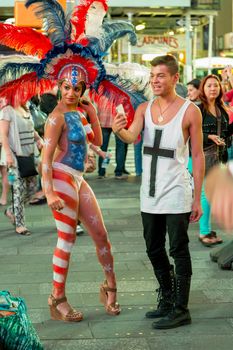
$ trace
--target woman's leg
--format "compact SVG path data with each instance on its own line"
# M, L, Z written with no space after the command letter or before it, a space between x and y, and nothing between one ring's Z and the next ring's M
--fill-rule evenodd
M116 288L116 280L114 270L114 264L113 257L111 251L111 245L108 236L106 228L104 224L103 219L98 203L94 194L92 190L88 184L83 180L80 190L80 196L79 217L81 221L84 225L91 236L95 244L98 259L103 268L104 273L107 281L110 288ZM116 292L108 292L108 305L116 302Z
M0 200L0 204L2 205L6 205L7 203L7 197L9 189L9 186L7 174L7 167L5 166L0 166L0 169L2 177L2 191Z
M199 222L200 231L200 235L205 235L209 234L211 230L210 219L210 206L205 194L204 187L205 186L202 186L201 199L201 203L203 214L200 219Z
M33 176L26 178L26 190L24 198L25 203L27 203L32 197L36 192L37 188L37 176Z
M210 246L216 244L220 244L224 241L219 237L218 237L216 232L211 230L211 208L209 203L206 197L204 189L204 184L202 187L201 199L201 203L203 212L203 214L199 221L200 233L200 234L199 238L203 245L208 246Z
M53 319L76 322L83 320L83 315L81 312L77 311L70 306L65 296L65 289L67 276L69 267L69 263L72 249L76 239L76 230L78 210L79 201L78 194L79 188L71 175L58 170L53 170L53 185L56 192L64 201L66 206L60 211L52 210L57 229L58 238L56 247L54 251L53 260L53 286L52 295L48 298L48 303L50 307L51 317Z
M16 232L19 233L23 232L26 229L25 224L25 213L24 198L26 187L26 181L20 177L19 177L14 181L13 186L13 188L12 203L10 211L14 214L15 218Z
M77 185L71 175L58 170L53 170L53 186L59 197L63 199L65 203L65 207L60 211L52 210L56 225L58 238L53 257L53 295L56 299L65 296L65 288L72 248L76 239L76 235L77 215L79 202Z

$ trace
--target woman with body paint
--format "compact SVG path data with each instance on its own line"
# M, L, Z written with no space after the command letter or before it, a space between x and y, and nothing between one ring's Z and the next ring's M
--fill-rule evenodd
M84 71L77 65L68 66L60 72L58 79L61 98L57 106L49 116L45 128L44 149L42 159L42 171L43 185L48 204L52 211L57 227L58 239L53 258L53 289L48 301L52 319L77 322L83 320L83 314L71 307L67 301L65 289L71 251L76 239L76 227L78 219L82 222L91 236L96 246L97 256L104 270L106 281L100 286L100 296L107 312L112 315L119 315L120 307L116 300L116 282L111 251L111 247L98 203L93 192L83 177L84 167L87 151L86 131L81 120L85 117L77 110L78 103L88 115L93 133L92 144L99 146L102 142L101 129L95 109L92 103L82 96L86 88Z
M15 107L20 103L25 103L33 97L52 89L58 83L61 95L61 99L47 120L44 137L43 164L42 175L44 191L56 222L58 234L58 239L53 258L54 279L52 293L48 301L53 319L78 322L83 319L82 313L73 309L67 302L65 289L71 251L76 237L75 231L78 220L83 223L93 239L96 246L97 255L106 276L106 280L101 286L100 293L107 312L112 315L118 315L121 311L116 299L116 282L110 244L97 201L92 191L82 176L87 152L86 135L93 133L93 144L99 146L102 142L101 130L95 109L90 102L82 97L85 87L89 91L89 95L99 110L107 108L115 111L118 104L123 104L129 126L132 122L136 106L146 100L142 91L135 91L132 82L119 79L118 75L114 76L107 74L103 58L116 40L128 35L131 44L135 46L137 38L133 25L126 21L103 20L108 7L106 0L82 0L74 10L71 16L67 16L59 2L55 0L24 0L27 8L35 5L33 10L38 18L47 18L44 28L46 35L29 28L18 27L10 24L0 23L0 44L7 46L28 55L37 57L36 62L14 63L9 63L0 68L0 104L3 99L9 104ZM89 116L91 125L85 125L85 118L77 109L78 104Z

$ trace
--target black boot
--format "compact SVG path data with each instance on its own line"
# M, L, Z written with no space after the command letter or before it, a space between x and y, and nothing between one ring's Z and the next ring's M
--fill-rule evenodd
M157 318L166 316L172 309L173 308L174 298L175 285L174 270L173 266L171 264L170 271L163 271L159 270L155 271L155 274L160 286L156 291L158 292L158 299L157 297L158 304L157 309L152 311L149 311L144 315L148 318Z
M187 307L188 305L190 286L191 281L191 277L187 276L176 276L176 298L175 305L172 310L168 315L157 322L154 322L152 325L153 328L160 329L167 329L174 328L191 323L191 317L189 311Z

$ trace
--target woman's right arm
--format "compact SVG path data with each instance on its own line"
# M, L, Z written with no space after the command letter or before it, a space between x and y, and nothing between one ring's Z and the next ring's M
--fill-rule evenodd
M8 168L12 167L15 165L11 149L10 150L9 137L10 121L2 119L1 121L0 119L0 128L1 132L2 144L4 150L6 154L6 164Z
M52 164L56 148L57 148L59 140L62 134L64 125L64 119L63 115L55 113L51 113L46 122L44 136L44 141L42 153L42 179L44 192L49 206L53 210L57 210L62 209L64 205L62 200L55 192L53 188L52 173Z

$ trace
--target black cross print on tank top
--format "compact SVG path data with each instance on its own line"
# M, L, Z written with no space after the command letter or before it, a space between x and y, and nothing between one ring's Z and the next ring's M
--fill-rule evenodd
M151 155L152 157L150 173L150 185L149 196L154 198L155 194L156 173L157 171L157 162L159 157L168 158L174 158L175 149L170 149L160 148L160 146L163 130L158 130L158 128L155 132L154 144L153 147L151 147L145 146L143 152L145 154Z

